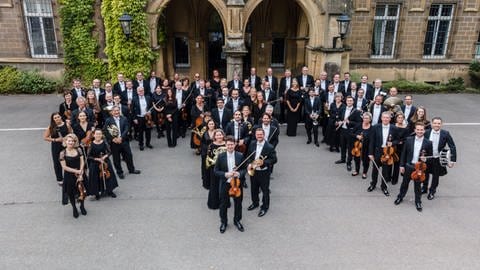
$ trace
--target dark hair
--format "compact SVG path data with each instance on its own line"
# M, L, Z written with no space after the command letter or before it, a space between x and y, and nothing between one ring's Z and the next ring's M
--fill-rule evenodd
M433 117L431 121L433 122L435 120L440 120L440 122L443 122L442 118L437 116L435 117Z
M227 137L226 135L225 142L230 142L235 143L235 140L233 136L229 135Z
M57 115L61 116L59 112L53 112L50 117L50 124L48 128L50 135L53 136L51 135L57 136L58 134L57 126L53 118L54 118L55 115Z
M264 134L265 134L265 131L261 128L257 128L255 131L255 133L260 131L261 132Z
M420 126L425 127L425 125L422 121L418 121L416 122L415 123L415 127Z
M270 119L273 117L271 115L267 113L263 113L262 115L262 119L264 116L268 116L269 120Z

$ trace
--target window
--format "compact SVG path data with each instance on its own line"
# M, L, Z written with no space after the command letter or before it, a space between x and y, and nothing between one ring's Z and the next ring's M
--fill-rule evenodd
M271 62L271 66L274 67L283 67L285 63L285 38L273 38L272 41Z
M174 40L174 58L175 66L178 67L188 67L190 66L189 57L189 50L188 37L184 36L176 36Z
M51 1L47 0L24 0L24 11L28 33L29 42L31 51L32 57L57 57L57 45L55 33L55 28L53 18L53 14Z
M478 37L475 49L475 57L476 59L480 59L480 35L479 33L479 37Z
M451 23L453 15L454 6L450 4L437 4L431 6L429 15L428 20L427 28L424 45L424 58L431 59L440 58L444 58L446 54L447 48L448 38L451 26Z
M398 24L399 19L400 5L377 5L374 20L374 28L372 40L372 47L371 58L393 58Z

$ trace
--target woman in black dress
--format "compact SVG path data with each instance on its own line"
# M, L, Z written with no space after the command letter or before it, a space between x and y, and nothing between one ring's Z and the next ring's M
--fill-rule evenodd
M219 209L220 201L219 180L215 176L213 172L215 165L213 161L211 166L207 168L210 176L210 186L208 196L207 205L209 209ZM225 137L224 132L220 129L216 129L213 135L214 140L208 148L207 154L209 159L216 161L219 154L226 151L226 148L224 138Z
M243 86L240 92L240 96L245 100L249 99L250 96L249 95L251 88L249 79L245 79L243 82Z
M340 93L335 94L335 95L335 101L330 104L329 113L330 117L328 121L327 132L327 137L326 141L330 146L330 152L336 151L339 152L339 144L340 132L337 128L340 121L341 122L340 116L340 112L346 105L342 101L344 96Z
M85 163L83 154L78 148L78 138L73 134L66 134L63 144L65 149L61 151L59 159L64 173L64 178L63 191L69 199L73 209L73 214L74 218L78 218L79 214L76 205L76 196L80 202L80 208L82 215L86 215L87 212L84 206L84 201L86 194L80 182L84 183L85 175L84 167Z
M161 86L159 84L155 89L151 96L154 110L152 110L152 116L157 132L157 138L165 137L164 136L163 130L164 118L164 111L165 101L164 103L165 94L162 90Z
M256 92L256 104L253 105L253 108L252 115L254 119L254 123L258 123L265 111L267 104L265 100L264 99L263 93L261 91L257 91L259 92Z
M403 146L406 139L409 135L410 131L408 127L409 126L405 124L405 118L404 114L400 112L396 114L395 121L395 125L397 128L398 139L399 141L397 145L396 146L396 152L398 156L399 157L400 157L403 150ZM398 183L399 175L400 162L399 160L393 163L392 178L391 180L393 185L397 183Z
M70 91L68 90L64 92L64 102L62 102L59 106L59 112L64 122L65 121L70 121L71 115L74 110L78 108L77 104L72 100L72 96Z
M89 146L90 147L91 142L93 138L93 130L95 129L93 123L89 122L88 123L88 118L85 112L84 113L83 111L78 114L76 123L73 127L73 132L77 137L80 143L82 150L84 150L84 154L85 156L88 151Z
M94 133L94 139L88 153L89 174L88 183L88 195L93 195L98 200L101 195L107 195L113 198L116 198L116 194L112 191L119 186L111 163L109 157L111 153L110 148L106 141L103 140L103 131L97 128ZM102 174L101 166L103 166L103 172Z
M49 127L45 131L43 136L45 141L51 142L51 152L56 179L58 184L62 186L63 180L63 176L62 169L59 158L60 153L64 148L62 144L64 137L68 134L72 132L71 127L63 121L60 113L56 112L51 114Z
M221 87L220 83L221 79L219 71L216 69L214 69L212 73L212 77L210 81L211 85L211 86L215 91L219 92L221 91Z
M203 134L201 142L201 165L202 181L202 185L207 191L210 187L210 182L211 178L209 174L209 172L206 167L206 160L208 149L208 148L213 141L214 136L214 132L216 129L216 125L214 120L213 119L209 119L206 124L206 130Z
M177 144L177 137L178 117L178 112L177 101L173 93L172 89L168 88L166 92L164 113L166 118L165 123L168 147L175 147Z
M419 106L412 117L411 118L409 124L409 130L411 135L415 135L414 132L416 123L419 122L423 123L425 126L425 131L431 129L431 125L430 122L427 117L427 113L425 107L421 106Z
M299 87L297 79L293 79L292 82L291 87L286 93L287 115L287 130L286 132L287 136L296 136L297 130L297 125L301 118L301 113L300 109L302 101L302 94Z
M369 112L365 112L362 117L363 121L355 126L352 131L352 136L354 137L354 141L360 141L362 145L361 148L361 153L360 157L354 157L354 161L355 167L354 171L352 172L352 176L358 175L360 171L360 162L362 163L363 167L362 175L362 179L366 179L370 163L368 156L369 140L370 133L372 128L371 124L372 116Z
M200 154L200 149L201 137L199 133L202 127L203 122L204 124L204 118L206 110L207 112L207 107L205 106L203 96L199 95L195 98L195 104L192 106L191 111L191 115L192 121L191 126L193 126L193 130L191 134L191 148L196 150L196 154Z

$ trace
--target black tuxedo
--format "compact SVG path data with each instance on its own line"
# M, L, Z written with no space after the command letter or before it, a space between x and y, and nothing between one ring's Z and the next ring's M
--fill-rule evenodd
M272 75L270 86L271 89L273 89L273 91L277 92L278 90L279 85L278 84L278 79L274 76ZM264 78L265 81L270 82L269 78L270 77L266 76Z
M377 123L380 123L381 121L381 115L384 111L388 110L382 105L379 106L381 107L379 115L377 119ZM370 108L369 111L372 115L372 126L374 122L373 116L374 118L374 109L375 103L373 103L368 107Z
M340 80L340 84L339 88L341 88L343 93L347 93L347 96L348 94L351 90L351 81L348 81L348 83L345 82L345 80L341 81Z
M265 137L265 140L273 146L275 149L279 142L279 136L280 130L279 132L279 127L274 125L273 123L270 123L270 125L268 137L269 138ZM262 128L263 130L263 124L257 124L259 125L255 125L252 130L254 131L258 128Z
M323 113L323 105L320 97L314 97L313 105L313 107L311 102L310 97L306 97L304 101L304 106L303 108L304 112L305 126L307 134L308 141L312 142L312 132L313 130L314 139L314 143L318 143L318 125L313 125L313 119L311 119L310 115L314 112L318 114L320 118L317 118L317 122L320 123L321 121L321 117Z
M114 117L110 117L106 119L104 129L104 133L111 147L112 154L113 158L113 162L118 175L123 174L123 170L121 165L121 161L120 154L125 161L129 172L135 171L135 168L133 164L133 160L132 153L130 148L128 136L128 132L130 128L128 119L124 116L120 116L119 121L120 125L119 129L122 142L119 144L112 142L113 138L112 134L108 131L109 127L113 126L117 126Z
M276 102L271 102L277 99L277 95L275 91L275 90L272 89L274 88L270 88L268 97L266 96L266 92L264 89L262 92L265 101L273 106L275 106Z
M219 109L218 108L214 108L211 112L212 118L215 122L217 126L218 127L224 130L225 130L228 124L231 120L233 118L233 114L231 110L227 108L224 108L223 111L222 120L220 121Z
M248 135L249 135L249 130L247 125L243 122L239 124L238 136L237 140L244 140L244 144L248 146L249 144L250 139ZM227 136L229 135L234 137L235 139L235 121L230 121L226 126L226 128L224 128L225 133Z
M250 81L250 86L255 88L256 90L260 90L261 88L261 84L262 82L260 77L259 76L255 76L255 83L252 83L252 78L250 74L248 77L249 83Z
M376 90L373 86L371 90L371 91L368 97L368 93L366 93L366 98L370 100L374 100L375 98L375 92ZM387 92L382 88L380 88L379 92L376 94L379 95L383 96L384 101L387 95Z
M402 198L406 195L408 188L409 183L411 179L411 174L415 169L415 163L411 163L414 155L414 147L416 136L413 136L406 139L400 159L400 167L404 167L405 169L403 180L398 197ZM426 137L423 137L421 146L419 156L421 156L422 151L425 151L425 156L431 156L433 151L432 144ZM421 203L421 181L414 181L415 203ZM430 162L426 162L428 167Z
M137 80L134 80L133 83L133 89L137 90L136 89L140 86L140 83L142 83L144 88L144 91L145 95L150 95L151 93L150 84L149 86L149 81L145 80L141 80L143 81L141 82Z
M73 110L71 116L70 120L71 122L71 126L73 126L78 123L77 122L78 114L81 112L79 111L84 111L87 115L87 121L91 123L94 123L96 119L95 120L95 115L92 109L86 107L82 110L79 110L78 106L77 109Z
M324 80L326 81L321 81L320 85L321 89L323 89L325 91L329 90L328 89L328 87L331 82L328 80Z
M369 144L369 149L368 154L374 156L374 160L377 165L382 168L382 175L385 181L389 182L391 178L392 174L392 166L381 163L381 157L383 153L383 136L382 123L372 126L370 139ZM398 135L397 128L393 125L389 123L389 129L387 137L387 143L389 135L391 137L392 145L395 146L398 144ZM372 172L372 180L370 184L371 186L375 187L377 183L378 177L378 170L374 165ZM387 187L383 180L381 185L382 189L386 189Z
M304 86L303 78L303 74L297 76L297 80L300 87L301 88L309 87L313 87L314 85L314 79L312 75L307 75L306 83Z
M401 109L405 116L405 118L407 121L407 123L410 123L411 121L411 119L415 113L417 109L415 106L411 105L411 107L409 115L405 115L406 105L401 105Z
M124 105L128 105L129 98L128 97L128 90L123 91L120 95L121 99L121 103ZM131 101L133 102L133 98L134 100L137 95L138 95L136 90L134 89L136 88L133 88Z
M229 98L225 105L225 107L232 111L233 114L234 112L233 99L231 98ZM245 104L243 99L239 97L238 99L238 103L237 110L241 110L244 105Z
M371 98L373 95L373 90L374 88L372 84L368 83L367 82L366 87L361 85L363 84L360 82L358 82L357 85L357 90L359 89L363 89L364 91L364 97L368 100L373 100Z
M228 89L232 90L233 89L237 89L242 90L243 86L243 82L240 80L237 81L237 87L235 87L235 83L234 80L232 80L227 83L227 85Z
M121 94L123 92L122 89L121 84L118 82L116 82L113 86L113 92L116 94ZM126 89L126 83L124 80L123 84L125 91Z
M157 86L161 86L162 84L162 80L158 77L149 77L146 81L149 86L150 91L152 94L155 90ZM153 90L150 84L152 80L152 78L155 83L154 88L153 86Z
M359 108L357 107L358 99L358 95L357 98L354 99L354 106L356 109L360 109L361 110L364 112L366 112L368 109L368 105L369 101L365 98L362 98L361 103L361 107Z
M75 102L76 102L76 100L79 96L76 91L75 88L73 88L70 90L72 97L72 101ZM86 97L86 93L85 89L81 88L81 96Z
M230 183L226 182L229 180L225 177L225 173L229 172L227 156L227 152L220 153L215 164L214 173L216 178L219 183L220 197L220 215L221 223L227 224L228 220L227 215L227 206L229 203L229 197L228 192L230 188ZM242 217L242 211L243 189L243 184L245 181L246 168L247 167L243 166L237 170L240 175L239 180L240 178L242 184L240 184L241 193L241 197L233 197L234 205L234 222L239 222ZM241 164L243 160L243 155L239 152L234 151L235 159L235 167Z
M279 97L283 97L285 100L285 96L286 92L290 89L292 83L293 77L290 77L290 85L287 85L287 79L286 77L282 77L280 80L280 82L278 90L278 95ZM285 101L280 103L280 112L279 119L282 123L286 122L285 112L286 108Z
M346 128L340 127L340 140L341 156L341 160L347 162L347 165L351 165L352 159L351 150L353 146L353 139L351 136L351 132L352 128L356 126L357 124L362 122L361 111L352 106L350 114L347 118L349 122L346 124ZM340 108L339 116L339 120L344 121L347 109L348 108L344 106Z

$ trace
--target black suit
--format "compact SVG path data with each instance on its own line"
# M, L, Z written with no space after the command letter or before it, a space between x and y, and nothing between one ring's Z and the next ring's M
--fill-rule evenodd
M228 124L231 120L233 118L233 114L231 110L226 108L223 109L223 114L220 122L219 108L214 108L211 113L212 117L212 118L215 122L218 128L225 130Z
M144 88L144 91L145 95L149 96L151 93L150 84L149 86L149 81L145 80L142 80L141 82L137 80L134 80L133 83L133 89L135 89L135 90L142 84Z
M243 139L244 140L244 144L248 146L249 144L249 130L247 125L243 122L239 124L238 130L238 134L235 134L235 121L230 121L226 126L226 128L224 128L225 132L225 135L229 135L232 136L238 141Z
M410 111L408 115L405 115L406 106L407 105L401 105L401 109L403 113L405 116L406 121L407 119L407 124L410 124L411 120L411 119L415 113L417 108L415 106L411 105L411 107Z
M340 80L340 84L339 88L342 89L342 92L347 94L348 96L348 94L351 90L351 81L348 81L348 83L345 82L345 80L341 81Z
M416 136L412 136L407 138L405 143L403 149L400 160L400 167L404 167L405 169L403 180L400 188L400 192L397 198L402 198L406 195L411 177L412 172L415 170L415 163L411 163L414 155L414 147ZM419 156L421 156L420 152L425 151L425 156L431 156L433 151L432 144L427 138L423 137L422 140L422 144L420 149ZM415 203L421 203L421 181L414 181Z
M235 84L234 80L232 80L227 83L227 86L229 90L236 89L242 90L243 86L243 82L241 80L237 80L237 85L235 88Z
M126 82L122 82L122 85L120 82L116 82L113 86L113 92L116 94L120 94L125 90L122 90L122 86L123 84L123 89L127 90L126 89Z
M343 126L339 128L340 130L340 142L341 156L341 160L347 162L347 165L351 165L352 159L351 149L353 148L353 140L351 136L351 132L353 127L362 122L361 111L357 110L353 105L351 111L347 118L348 122L345 129ZM347 109L346 105L340 109L339 120L344 121Z
M319 116L317 120L319 124L321 120L321 116L323 113L323 106L320 98L318 97L314 97L313 100L313 107L309 96L304 101L304 110L305 126L307 134L308 140L310 143L312 140L312 129L313 131L314 139L314 143L318 143L318 125L313 125L313 119L311 119L310 115L314 112L318 114Z
M259 205L259 191L261 190L263 195L262 198L262 204L261 209L265 211L269 209L270 197L270 192L269 188L270 180L271 168L277 161L276 151L273 146L264 140L264 144L260 156L263 157L263 165L255 170L254 176L251 176L251 192L252 204ZM257 145L257 141L254 141L249 144L247 157L250 156L248 163L255 161L256 154L250 154L256 151Z
M358 95L357 98L354 99L354 106L355 108L363 111L364 112L366 112L368 109L368 103L369 103L367 99L366 98L362 98L361 103L360 109L357 105L358 101Z
M275 100L277 99L277 95L274 89L272 88L271 87L268 94L268 98L265 90L262 91L263 97L264 95L264 100L269 104L273 106L275 106L276 102Z
M229 196L228 192L230 188L230 183L226 182L229 180L225 177L225 173L231 172L228 168L227 151L219 155L215 164L214 173L216 178L219 183L220 201L220 215L221 223L226 224L228 223L227 212L227 207L229 203ZM240 184L241 196L239 197L233 197L234 205L234 221L235 223L240 221L242 217L243 184L245 181L245 177L246 171L245 166L243 166L237 170L240 175L239 180L240 178L242 184ZM235 159L235 167L241 164L243 160L243 155L239 152L234 151Z
M261 90L261 84L262 82L260 77L259 76L255 76L255 81L256 82L252 83L252 77L250 74L248 77L249 83L250 81L250 86L255 88L257 91L260 90Z
M270 88L274 90L273 91L277 92L278 90L279 85L278 84L278 79L274 76L272 76L271 80L271 84L269 78L270 77L266 76L265 75L264 80L270 83Z
M377 165L382 168L382 175L385 181L389 182L391 178L392 172L392 165L388 165L381 163L381 157L383 153L383 131L382 122L372 127L370 139L369 144L369 149L368 154L374 156L374 160ZM388 143L388 137L390 137L393 146L397 146L398 142L397 128L393 125L389 124L389 128L388 133L386 140ZM371 186L375 187L377 183L378 177L378 169L373 165L372 176L372 180L370 184ZM386 184L382 181L381 188L385 189L387 188Z
M138 136L139 146L142 147L144 146L144 135L145 135L146 146L150 145L151 139L151 131L152 127L147 127L146 122L145 116L141 116L141 109L140 96L135 96L132 102L132 104L133 118L138 121L137 122L136 127ZM153 106L152 100L150 96L144 95L146 106L144 109L148 112Z
M279 142L279 136L280 130L279 132L279 127L275 125L274 125L271 121L268 135L268 139L266 135L265 138L265 140L273 146L275 149ZM263 130L263 124L257 124L259 125L255 125L252 129L254 131L258 128L262 128Z
M74 89L76 88L72 88L70 91L72 96L72 101L75 102L76 102L76 100L79 96L76 90ZM80 89L81 95L82 97L86 97L86 91L82 88Z
M231 98L230 97L226 103L225 102L225 107L232 111L233 114L234 112L233 99ZM241 110L244 105L245 102L244 101L242 98L238 97L237 100L238 100L237 109L237 110Z
M112 125L117 126L114 117L110 117L106 119L104 129L104 133L111 147L113 161L117 174L123 174L123 170L121 165L121 161L120 154L126 163L129 172L136 171L133 162L133 158L132 153L130 147L128 136L128 132L130 128L128 119L121 115L119 121L120 125L119 129L122 142L119 144L115 143L112 141L114 137L108 130Z
M431 166L428 171L427 177L422 186L423 190L427 191L429 183L430 173L432 176L432 182L430 188L430 193L435 195L439 182L439 177L447 174L447 169L440 164L440 158L433 158L431 161ZM457 155L456 150L456 146L452 137L448 131L441 129L439 136L437 149L439 154L445 149L447 145L450 150L450 158L452 162L456 162L456 157ZM425 138L430 139L433 131L432 129L425 131ZM432 146L435 147L432 142Z
M314 79L312 75L306 75L306 83L304 86L303 75L304 74L297 76L297 80L300 87L301 88L309 87L313 87L314 85Z
M157 86L161 86L162 84L162 80L158 77L149 77L146 81L146 82L149 86L150 92L151 93L155 92L155 90ZM154 80L154 85L153 90L150 84L152 80L153 82Z
M372 87L372 89L368 97L367 95L366 98L370 100L374 100L376 95L375 96L376 89ZM387 95L387 92L382 88L381 87L377 93L377 95L379 95L383 96L383 99L385 99Z
M285 105L285 96L286 92L290 89L293 78L294 77L290 77L289 83L291 84L287 85L287 79L286 77L282 77L280 81L280 84L278 90L278 96L284 98L284 101L280 103L280 112L279 119L281 123L285 123L286 122L285 113L286 108Z
M364 97L368 100L373 100L371 98L373 95L373 90L374 88L372 84L367 83L366 86L364 84L363 87L361 82L360 82L358 83L357 84L357 89L363 89L364 91Z
M84 111L87 115L87 121L91 123L94 123L95 121L95 115L92 109L85 107L85 108L81 110L77 107L77 109L73 110L71 116L70 120L71 122L71 126L73 126L77 124L77 122L78 114L81 112L79 111Z
M374 114L375 103L372 103L369 108L370 108L369 111L372 115L372 125L373 125L377 124L381 122L381 114L387 109L382 105L380 105L380 112L377 119L375 123Z

